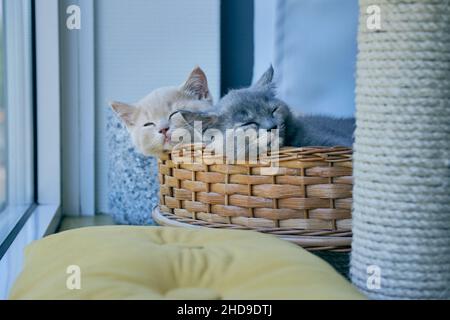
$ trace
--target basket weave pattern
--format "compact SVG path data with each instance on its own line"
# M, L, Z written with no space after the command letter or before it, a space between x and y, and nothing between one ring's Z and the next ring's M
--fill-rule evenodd
M272 159L271 164L208 164L198 161L193 164L182 164L171 160L170 153L159 161L160 197L159 214L165 218L185 224L219 228L249 229L274 234L282 238L298 244L310 250L348 251L350 247L351 237L352 175L351 149L339 147L331 148L307 147L309 148L285 148L267 159ZM279 167L275 171L263 170L275 164Z

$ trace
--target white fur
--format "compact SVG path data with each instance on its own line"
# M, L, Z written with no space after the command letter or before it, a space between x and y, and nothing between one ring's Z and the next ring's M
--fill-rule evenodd
M148 95L133 105L117 102L112 102L111 106L125 124L131 136L133 143L139 152L145 155L158 157L165 151L171 150L171 146L167 140L166 135L160 132L160 129L169 128L169 124L168 117L175 111L184 109L197 111L209 108L212 104L212 99L209 93L206 77L200 68L196 68L192 72L187 81L179 87L167 87L159 88L153 91ZM156 125L144 126L144 125L151 122Z

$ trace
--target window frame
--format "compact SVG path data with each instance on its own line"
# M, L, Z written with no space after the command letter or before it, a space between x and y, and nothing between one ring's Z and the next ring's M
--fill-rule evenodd
M94 216L96 212L96 197L95 193L96 185L96 152L95 148L96 138L95 115L96 111L95 56L95 1L89 0L59 0L60 32L59 38L60 44L61 105L65 106L61 111L61 125L63 129L61 133L62 162L61 169L63 174L62 185L62 204L64 215L69 216ZM70 15L66 10L72 5L80 6L81 22L81 29L72 29L66 28L66 20Z
M58 0L34 1L30 0L13 0L25 2L29 1L31 7L32 53L33 76L34 136L34 160L31 165L34 170L34 203L27 207L17 222L11 222L11 230L5 240L0 245L0 273L2 277L0 284L0 299L7 297L10 287L22 269L24 248L31 242L56 231L61 219L61 151L60 134L61 130L60 121L60 69L59 26L59 9Z
M4 49L4 89L3 102L6 106L6 201L6 205L0 214L0 258L9 242L3 240L10 238L17 225L34 205L36 201L35 194L35 146L34 139L35 133L34 108L34 74L33 70L34 60L33 56L32 13L32 7L31 2L21 0L16 2L2 1L3 13ZM27 15L31 19L26 19Z

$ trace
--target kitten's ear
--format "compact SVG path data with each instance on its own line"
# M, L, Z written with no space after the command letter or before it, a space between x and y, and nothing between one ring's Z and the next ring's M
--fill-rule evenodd
M128 128L129 127L134 125L136 108L127 104L121 102L113 101L114 102L110 102L110 106L114 111L121 119L125 124Z
M208 86L208 83L206 75L200 67L196 67L191 73L189 77L184 84L182 88L187 94L195 97L196 99L201 100L205 99L206 100L212 100Z
M186 123L193 127L195 122L197 121L202 122L202 128L206 128L214 124L218 121L218 115L202 112L198 112L186 110L178 110L170 115L169 120L182 118Z
M256 83L252 86L255 89L272 90L276 89L273 83L273 79L274 71L272 64L270 66Z

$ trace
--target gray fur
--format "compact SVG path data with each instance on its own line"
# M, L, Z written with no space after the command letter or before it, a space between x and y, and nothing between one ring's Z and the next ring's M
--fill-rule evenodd
M355 127L355 118L335 118L327 116L313 115L308 115L304 116L300 116L294 119L294 129L287 140L287 144L294 146L342 146L351 147L353 143L353 135Z
M280 139L280 146L351 146L353 142L353 135L355 124L354 118L338 119L327 116L308 115L295 117L286 104L275 96L275 88L272 81L274 68L270 67L256 84L248 88L231 91L220 100L213 108L218 111L202 112L180 111L186 122L192 127L194 121L203 121L203 131L210 129L217 129L224 133L226 129L241 128L245 129L249 128L269 130L275 128L279 129Z

